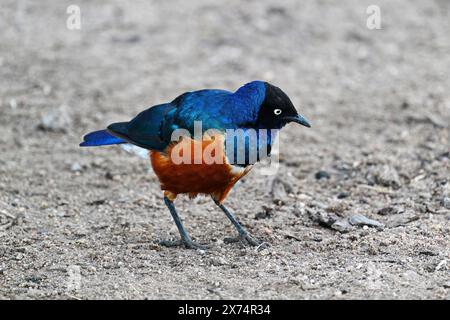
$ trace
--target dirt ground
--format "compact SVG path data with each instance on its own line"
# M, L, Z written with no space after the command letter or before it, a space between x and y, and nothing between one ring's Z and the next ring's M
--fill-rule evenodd
M1 0L0 19L0 299L310 299L449 299L450 289L450 149L450 1L443 1L316 1L132 1L37 1ZM160 239L176 239L179 235L163 202L157 179L146 161L115 147L79 149L81 135L113 122L127 120L148 106L170 100L185 91L206 88L220 88L232 90L253 79L263 79L283 88L313 126L312 130L290 124L281 134L279 170L277 176L264 176L254 171L235 187L225 202L255 236L271 244L262 251L239 243L225 244L223 238L236 234L234 228L209 198L177 199L176 204L193 239L213 246L206 252L159 246ZM66 29L67 7L76 3L81 9L81 30ZM381 30L371 30L366 27L368 5L375 4L381 8Z

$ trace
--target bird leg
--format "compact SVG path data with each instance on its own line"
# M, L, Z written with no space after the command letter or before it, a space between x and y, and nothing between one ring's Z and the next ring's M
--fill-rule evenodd
M181 237L181 241L170 241L164 240L160 242L160 244L169 247L183 245L189 249L201 249L205 251L206 247L198 244L193 241L192 240L185 229L173 203L169 198L165 196L164 201L169 210L178 229Z
M213 198L214 201L219 208L225 213L228 218L233 224L237 230L238 231L240 240L242 240L246 242L252 246L259 246L264 243L256 239L240 224L236 218L225 206L215 199ZM229 242L237 242L232 239L227 238L228 243Z

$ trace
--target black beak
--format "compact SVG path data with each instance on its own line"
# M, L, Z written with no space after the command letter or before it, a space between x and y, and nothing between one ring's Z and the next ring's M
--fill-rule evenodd
M288 122L294 122L300 124L309 128L311 127L310 123L304 117L300 115L296 115L296 116L287 117L283 118Z

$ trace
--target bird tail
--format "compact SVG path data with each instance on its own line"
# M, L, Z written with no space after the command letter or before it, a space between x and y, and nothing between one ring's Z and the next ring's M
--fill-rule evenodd
M127 142L122 139L114 136L105 130L98 130L100 131L95 131L88 134L83 137L83 142L79 144L82 147L100 146L105 145L112 145L125 143Z

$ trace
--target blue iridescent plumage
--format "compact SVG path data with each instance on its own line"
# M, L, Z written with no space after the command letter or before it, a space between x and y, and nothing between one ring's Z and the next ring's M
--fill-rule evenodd
M85 147L92 146L111 145L125 143L125 141L119 138L112 135L108 132L105 130L98 130L100 131L95 131L88 134L84 136L84 140L80 145L80 146Z
M194 122L201 122L202 133L210 129L216 129L225 133L227 129L255 129L257 133L256 143L252 144L248 141L239 147L245 149L246 159L240 166L255 163L248 158L252 147L258 151L263 147L268 150L269 155L275 135L268 133L268 139L263 139L258 130L265 129L279 129L289 122L294 121L306 125L306 121L298 115L290 100L280 89L262 81L253 81L241 87L233 93L225 90L207 89L184 93L168 103L154 106L140 113L129 122L114 123L108 126L107 131L99 131L86 135L81 146L95 146L117 144L127 142L149 150L164 151L171 142L173 132L178 129L185 129L195 138ZM283 115L279 117L272 112L277 108L284 111ZM237 163L234 155L228 158L231 163ZM234 154L238 153L238 145L234 145L233 150ZM231 151L227 149L227 155ZM260 157L255 158L259 161Z
M194 131L194 121L201 121L203 131L210 129L224 130L250 126L257 120L259 109L265 97L265 86L263 81L253 81L240 88L234 93L223 90L208 89L184 93L169 103L155 106L142 112L129 122L116 123L109 126L110 136L105 135L103 144L101 139L91 140L92 136L86 135L81 146L95 146L113 144L112 135L121 138L116 142L122 144L124 140L147 149L162 151L170 142L173 131L180 128L188 130L192 135Z

